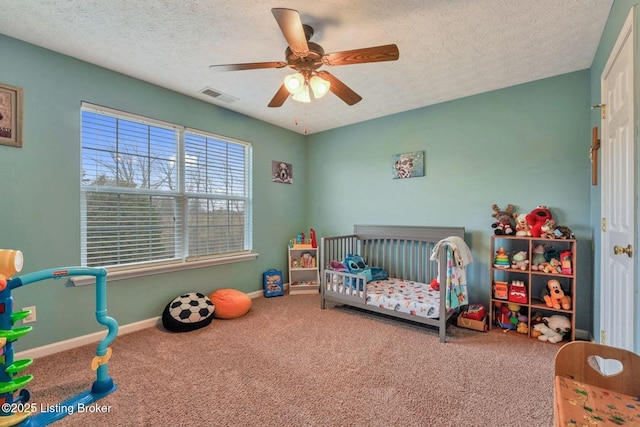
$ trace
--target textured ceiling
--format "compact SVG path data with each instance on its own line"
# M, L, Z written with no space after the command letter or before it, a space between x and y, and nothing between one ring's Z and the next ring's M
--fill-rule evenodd
M3 34L138 78L300 133L313 133L513 85L584 69L590 67L613 0L318 0L312 1L232 0L1 0L0 30ZM310 40L321 45L327 53L393 43L397 44L400 54L399 61L329 67L324 67L364 98L357 105L348 106L331 93L306 105L289 99L279 108L267 108L268 104L291 69L266 69L211 73L209 65L285 60L286 42L271 12L275 6L299 10L303 22L312 26L316 32ZM230 96L233 102L215 99L200 93L206 87Z

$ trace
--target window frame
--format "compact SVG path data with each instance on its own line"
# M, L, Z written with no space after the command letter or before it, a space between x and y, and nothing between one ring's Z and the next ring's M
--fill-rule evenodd
M85 102L82 102L80 112L81 144L80 148L81 170L84 170L83 161L84 157L82 144L83 112L88 111L138 123L170 129L176 132L177 140L177 171L178 187L176 191L159 191L152 189L137 191L116 187L85 186L80 179L81 201L80 205L81 221L81 264L86 266L87 256L86 192L95 192L148 195L153 194L157 195L175 197L176 208L181 210L179 237L181 247L174 258L155 261L148 261L102 267L107 269L109 281L139 277L170 272L252 260L256 259L259 255L253 251L253 147L251 143L201 130L166 122L151 118ZM186 191L185 184L185 137L190 134L244 147L244 196L206 192L195 193ZM208 200L240 200L244 202L244 249L220 254L209 254L189 255L189 220L188 216L189 202L193 197ZM81 276L70 279L76 286L95 283L95 276Z

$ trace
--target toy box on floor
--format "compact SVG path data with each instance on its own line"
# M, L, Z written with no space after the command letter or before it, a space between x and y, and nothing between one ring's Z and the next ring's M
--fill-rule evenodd
M486 315L486 310L482 304L469 304L465 309L457 318L457 325L460 327L484 332L488 330Z

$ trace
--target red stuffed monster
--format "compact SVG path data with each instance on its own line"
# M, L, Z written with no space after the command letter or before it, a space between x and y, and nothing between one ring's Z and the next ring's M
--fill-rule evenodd
M541 228L544 224L547 219L553 219L551 213L546 206L541 205L532 210L529 214L526 215L526 223L530 226L531 230L531 237L540 237L542 234Z

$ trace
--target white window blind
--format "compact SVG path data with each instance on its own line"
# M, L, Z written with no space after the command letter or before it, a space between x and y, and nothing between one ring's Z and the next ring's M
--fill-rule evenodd
M185 131L185 191L188 202L188 232L189 238L188 251L190 256L241 252L250 249L250 239L245 231L251 228L251 217L248 203L251 187L248 163L250 159L243 145L192 131Z
M251 252L251 145L198 131L186 130L182 127L83 103L82 112L82 266L103 267L182 260L186 262L193 258L216 257Z

